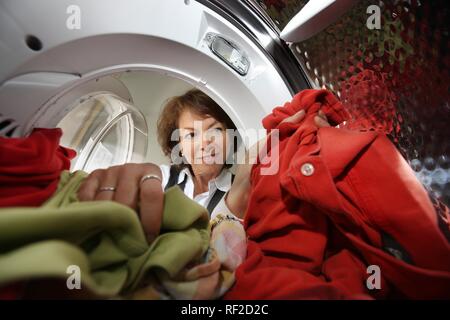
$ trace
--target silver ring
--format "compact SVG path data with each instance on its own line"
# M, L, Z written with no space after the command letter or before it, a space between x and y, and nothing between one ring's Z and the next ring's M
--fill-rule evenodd
M158 176L153 174L147 174L149 175L145 175L141 178L140 183L141 184L147 180L150 179L156 179L160 181L160 183L162 183L162 179Z
M116 191L116 187L102 187L98 189L99 192L106 191L112 191L112 192Z

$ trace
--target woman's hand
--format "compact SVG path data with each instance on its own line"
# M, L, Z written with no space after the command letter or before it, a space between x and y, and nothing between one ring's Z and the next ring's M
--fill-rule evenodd
M233 214L240 218L244 217L247 207L251 184L250 181L250 174L253 164L256 163L256 159L259 150L262 150L268 138L268 136L255 143L247 152L246 163L237 165L236 174L232 187L226 196L225 203ZM329 127L330 125L325 115L322 111L319 111L318 115L314 118L316 126L320 128L325 127ZM295 114L283 120L282 122L300 123L305 118L305 111L301 110Z
M131 163L103 169L99 169L94 171L87 177L78 190L78 197L79 201L111 200L118 202L131 208L138 212L145 233L150 244L159 233L162 220L164 195L160 180L155 178L147 179L141 183L142 176L151 175L155 175L161 178L161 171L159 166L150 163L146 164L136 164ZM116 190L101 190L101 188L112 188Z

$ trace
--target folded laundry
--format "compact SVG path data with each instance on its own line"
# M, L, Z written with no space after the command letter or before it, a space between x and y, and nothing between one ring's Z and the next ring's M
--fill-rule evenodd
M237 268L235 285L224 297L228 299L313 299L405 298L424 299L450 297L450 245L439 226L442 226L425 189L417 180L409 166L386 137L375 132L358 132L329 127L318 129L314 124L314 116L322 109L331 123L337 124L346 119L346 113L339 101L327 90L304 90L283 106L276 108L262 122L267 131L279 129L279 171L272 175L263 175L264 159L253 166L251 174L251 192L244 222L248 238L247 259ZM380 272L380 285L375 287L368 285L370 266L376 266ZM302 109L306 110L306 117L300 124L280 122Z

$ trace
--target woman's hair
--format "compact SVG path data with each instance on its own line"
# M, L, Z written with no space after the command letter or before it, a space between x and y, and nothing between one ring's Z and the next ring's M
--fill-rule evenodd
M158 141L162 148L164 154L170 157L172 150L179 142L177 141L171 141L172 133L179 128L179 119L182 113L186 110L193 112L201 116L207 117L208 116L212 117L224 125L226 129L236 129L236 128L233 122L217 103L207 95L198 89L193 89L180 96L176 96L169 99L162 110L157 123L157 131ZM186 166L182 164L180 168Z

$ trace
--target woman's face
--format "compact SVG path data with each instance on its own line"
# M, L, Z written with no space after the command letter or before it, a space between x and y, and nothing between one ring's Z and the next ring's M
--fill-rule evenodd
M180 148L185 159L191 166L195 174L207 174L218 175L222 169L227 158L227 140L226 127L214 118L209 116L204 117L195 113L188 109L181 113L178 124L180 136Z

